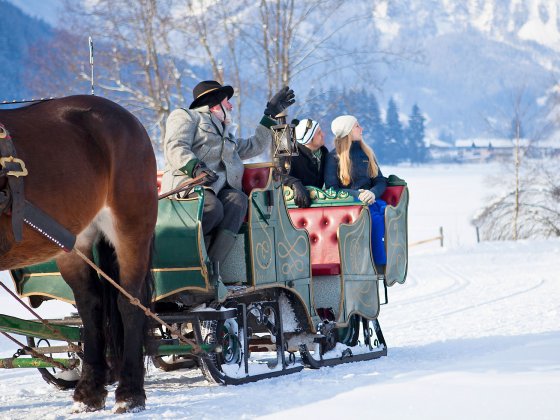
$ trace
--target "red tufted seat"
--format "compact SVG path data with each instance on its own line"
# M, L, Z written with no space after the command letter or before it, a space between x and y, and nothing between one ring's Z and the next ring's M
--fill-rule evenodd
M350 206L330 207L318 207L303 209L296 208L288 210L293 223L296 228L303 228L307 230L309 234L311 249L311 263L313 276L335 275L340 275L340 259L338 247L338 228L341 223L348 224L354 223L357 219L362 209L362 205L354 205Z
M254 188L264 188L268 184L270 176L270 170L271 164L267 163L263 163L259 164L246 164L242 180L242 189L248 196Z
M313 276L340 275L340 258L339 254L337 233L338 227L342 223L347 224L354 223L357 219L363 207L360 205L353 205L351 206L327 207L316 207L304 209L294 208L288 210L293 223L296 228L303 228L307 230L309 234L311 249L311 263ZM400 200L404 186L389 186L381 198L392 206L396 206Z
M404 186L388 186L385 191L381 197L381 199L385 201L388 205L395 206L399 203L402 193Z
M161 185L163 173L163 171L157 171L157 182L158 194L162 193L161 192Z

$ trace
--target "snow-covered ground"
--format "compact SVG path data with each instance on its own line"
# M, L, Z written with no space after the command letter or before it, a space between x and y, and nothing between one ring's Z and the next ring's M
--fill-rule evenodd
M292 375L234 387L211 386L196 370L165 373L151 367L146 378L147 411L124 417L155 418L239 419L244 418L310 418L333 419L349 418L420 419L560 419L560 240L476 243L476 232L467 221L489 194L487 176L499 172L500 166L431 166L416 168L383 168L384 174L395 173L408 180L410 191L409 226L411 242L437 236L440 225L444 228L445 246L440 249L438 241L410 248L409 275L405 285L396 285L389 290L389 304L382 307L379 319L389 348L389 356L372 361L348 364L316 371L308 370ZM58 419L70 416L71 391L56 391L44 382L35 370L0 370L0 418ZM3 313L25 317L24 313L4 293L0 293L0 307ZM40 309L45 316L67 315L71 307L59 304ZM101 418L109 416L114 396L110 394L106 412L75 415L71 418ZM13 353L14 345L2 338L0 342L0 356L7 357ZM10 278L3 272L0 279L11 286Z

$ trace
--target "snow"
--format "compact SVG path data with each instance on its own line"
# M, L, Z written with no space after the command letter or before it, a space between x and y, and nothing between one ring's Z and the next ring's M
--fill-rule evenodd
M338 419L345 418L425 419L557 419L560 412L560 302L560 239L477 243L474 229L469 223L470 218L488 197L488 176L499 174L500 165L432 165L421 167L382 167L385 174L395 173L407 180L410 190L409 224L410 242L438 235L439 226L443 226L445 238L443 249L437 241L410 248L407 283L389 288L389 305L382 306L379 318L388 347L388 356L379 359L302 372L239 386L215 386L205 381L199 370L185 370L165 373L150 366L146 379L147 410L123 418L271 419L302 418ZM68 417L72 406L71 391L59 391L46 384L35 370L0 370L0 418L58 419ZM114 387L110 387L106 411L73 415L72 418L109 418L114 401ZM4 294L0 293L1 312L16 316L24 316L20 308ZM39 312L49 316L68 315L72 308L55 309L54 305ZM2 338L0 342L1 357L10 357L15 347ZM12 283L4 272L0 278L7 284Z
M558 23L558 6L555 0L545 0L538 2L532 2L530 5L530 11L528 20L521 28L518 33L519 38L523 40L528 40L535 41L552 49L557 49L560 42L560 33ZM543 7L546 12L542 13Z
M374 7L373 18L376 23L378 29L388 40L396 38L399 32L400 28L399 22L392 21L388 15L389 2L385 0L377 3Z
M485 2L481 7L479 3L475 0L469 0L468 5L469 13L473 16L472 25L476 28L483 32L490 32L493 25L494 13L493 2Z

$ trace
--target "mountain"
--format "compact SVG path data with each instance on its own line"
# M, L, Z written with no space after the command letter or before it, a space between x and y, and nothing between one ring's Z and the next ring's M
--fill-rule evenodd
M30 48L38 39L44 38L50 36L51 32L50 26L43 21L32 17L24 13L17 7L6 1L0 0L0 41L0 61L2 70L0 72L0 101L7 100L21 99L29 95L24 82L24 70L26 70L26 58Z
M365 88L375 93L383 111L391 97L395 98L404 122L415 102L426 115L426 133L434 140L443 132L448 140L483 136L500 137L508 135L516 99L520 94L529 117L525 117L525 132L529 135L545 123L545 107L553 85L560 77L560 2L556 0L378 0L354 0L351 8L344 4L338 13L324 25L325 32L335 27L343 27L344 53L362 48L379 51L415 50L417 54L400 57L389 66L382 61L341 74L327 71L333 64L327 61L294 75L290 83L296 90L299 99L292 112L296 114L304 109L310 87L327 93L331 88ZM25 91L21 81L22 60L31 42L38 37L48 36L49 28L45 23L25 16L5 0L0 0L1 15L9 14L9 26L0 26L0 59L11 64L0 74L2 97L21 96ZM59 0L51 0L36 8L21 0L10 0L35 15L52 21L53 9L63 3ZM264 86L262 70L254 56L244 56L243 63L253 85ZM262 106L262 91L245 101L246 119L254 121ZM369 16L367 24L345 25L350 16ZM223 58L226 63L227 52L224 47ZM384 58L395 57L388 53Z
M28 15L42 20L52 26L56 26L59 20L60 11L64 4L64 0L6 0L19 8Z
M380 1L373 10L372 30L376 31L382 44L391 46L415 43L423 53L423 62L403 64L396 68L381 68L380 77L387 79L382 91L398 98L402 109L408 111L415 101L427 113L430 129L451 132L455 138L507 133L491 133L496 125L508 127L513 113L515 97L522 93L524 103L535 109L534 113L542 118L545 110L537 110L560 73L560 2L553 0L475 0L467 1L429 0L403 0L399 1ZM494 121L493 128L489 127L486 120Z

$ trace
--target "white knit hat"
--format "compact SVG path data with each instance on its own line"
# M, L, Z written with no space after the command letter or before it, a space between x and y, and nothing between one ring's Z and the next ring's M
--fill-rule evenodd
M354 116L348 115L344 115L336 118L332 121L331 125L331 129L333 133L336 137L341 138L347 136L351 131L354 127L358 120Z
M305 145L309 143L312 139L316 132L319 126L318 122L311 119L302 119L298 124L295 129L296 139L300 144Z

